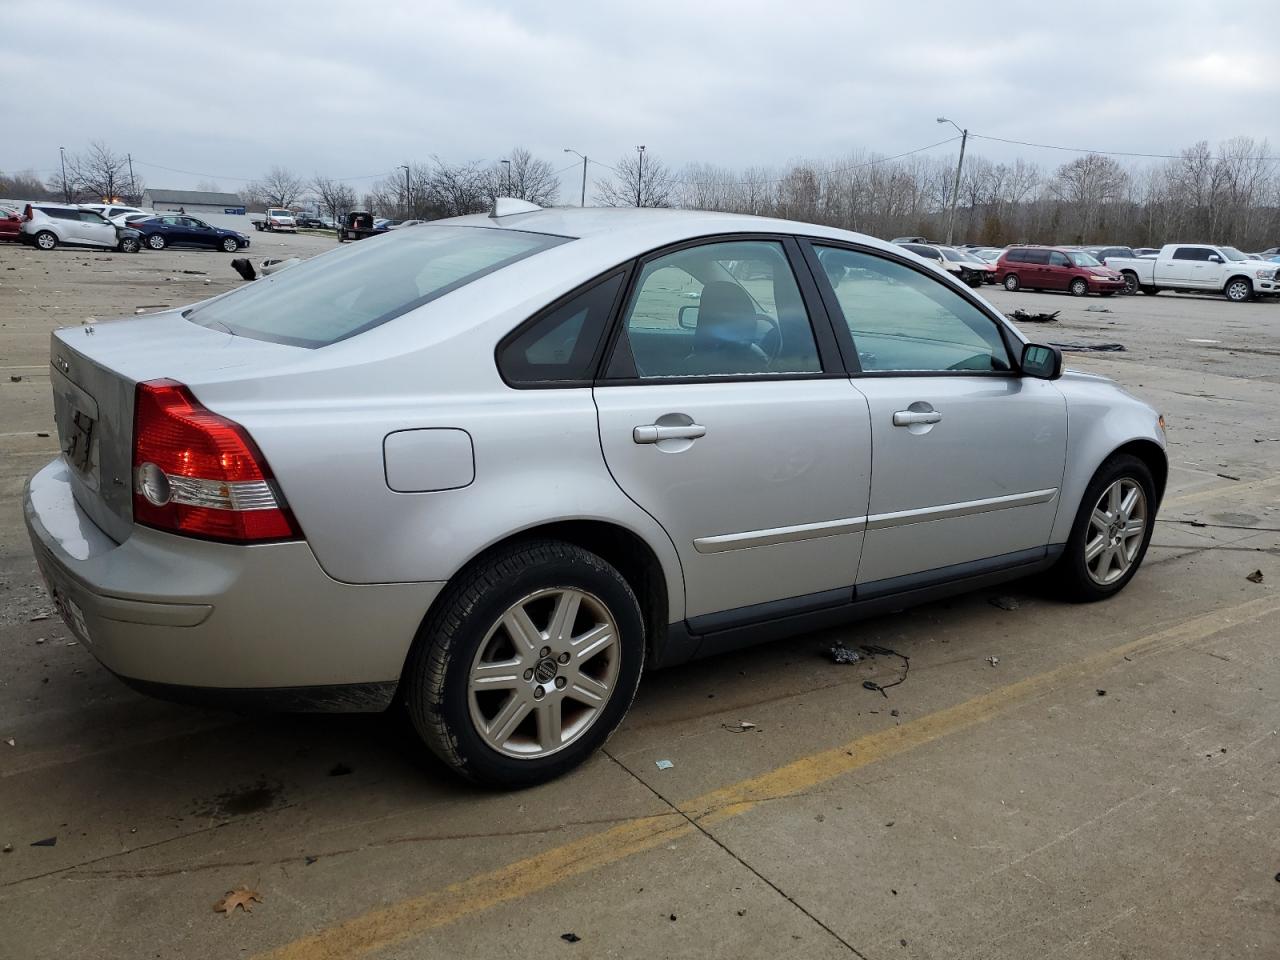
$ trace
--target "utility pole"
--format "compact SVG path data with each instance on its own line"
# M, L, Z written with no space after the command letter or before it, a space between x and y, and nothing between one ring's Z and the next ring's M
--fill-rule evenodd
M70 204L70 197L66 175L65 162L65 147L59 146L60 153L62 176L62 180L64 191L64 202Z
M129 168L131 191L131 200L140 201L140 199L137 195L136 186L136 182L133 169L131 153L127 153L127 159Z
M643 178L643 162L645 146L640 144L637 148L639 155L638 174L636 200L636 207L642 206Z
M583 162L580 206L585 208L585 195L587 176L588 157L587 156L569 148L564 148L563 152L573 153L581 158Z
M410 200L410 169L408 165L400 165L399 168L405 170L405 219L412 219L412 212Z
M953 185L946 240L948 247L953 243L954 227L960 181L968 133L967 129L963 129L946 117L938 117L937 123L949 123L961 133L961 145L958 162Z

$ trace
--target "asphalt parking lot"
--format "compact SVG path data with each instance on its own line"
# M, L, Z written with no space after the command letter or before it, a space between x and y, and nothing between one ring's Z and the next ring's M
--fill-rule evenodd
M1145 567L1125 592L1107 604L1069 607L1022 583L651 675L608 750L562 781L514 794L465 788L420 753L393 716L240 716L161 703L132 693L106 673L55 617L39 583L20 513L24 479L55 455L47 367L49 330L193 301L239 284L226 253L169 250L135 255L4 246L0 253L0 846L0 957L390 958L523 956L540 957L1181 958L1280 957L1280 302L1233 305L1219 298L1173 295L1075 299L1065 295L989 292L1001 310L1062 311L1056 323L1024 328L1033 338L1078 345L1124 344L1125 352L1069 353L1069 365L1110 376L1158 406L1169 420L1171 480ZM906 681L881 695L862 684L898 679L903 661L889 656L837 667L821 654L836 639L886 646L911 659ZM253 235L252 258L320 253L331 239ZM242 885L261 894L251 913L215 914L213 902Z

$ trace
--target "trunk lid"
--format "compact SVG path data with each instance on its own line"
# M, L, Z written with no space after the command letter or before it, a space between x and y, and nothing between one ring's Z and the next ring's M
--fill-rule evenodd
M230 335L191 323L175 311L140 318L56 330L51 336L51 378L56 426L63 458L69 464L75 500L96 525L119 543L133 532L132 462L134 395L137 382L163 378L173 379L193 387L203 380L263 376L312 351Z

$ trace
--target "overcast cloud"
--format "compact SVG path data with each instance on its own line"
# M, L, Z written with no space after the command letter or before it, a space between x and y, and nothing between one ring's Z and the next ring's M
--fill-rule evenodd
M1271 139L1272 153L1280 152L1280 34L1276 2L1169 1L1146 4L947 2L711 2L424 2L120 3L6 0L0 4L0 115L8 121L0 146L0 170L56 171L59 144L74 152L95 138L134 156L139 175L153 186L188 187L209 178L232 191L273 164L343 178L385 174L409 159L494 160L518 143L564 167L575 161L560 151L568 146L610 163L640 143L675 168L694 160L734 166L773 165L798 157L836 159L862 149L892 155L943 139L951 130L934 124L940 114L991 137L1166 154L1203 138L1215 143L1238 134ZM996 160L1017 155L1055 166L1071 155L978 141L971 148ZM576 172L568 171L565 194L576 193Z

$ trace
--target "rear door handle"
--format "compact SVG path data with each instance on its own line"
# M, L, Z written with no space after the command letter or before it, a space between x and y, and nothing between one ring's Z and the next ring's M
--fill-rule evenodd
M633 428L633 441L638 444L651 444L670 439L696 439L702 437L706 434L705 426L694 423L685 425L665 425L653 424L637 426Z
M892 419L894 426L908 426L916 424L934 424L940 422L943 415L937 411L918 412L918 411L905 410L894 412Z

